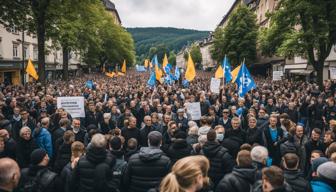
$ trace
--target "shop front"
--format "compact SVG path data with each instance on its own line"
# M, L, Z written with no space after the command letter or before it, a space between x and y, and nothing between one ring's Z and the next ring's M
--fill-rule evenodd
M17 85L21 84L21 77L20 73L21 69L21 63L19 62L12 61L8 62L4 61L0 61L0 83L3 83L7 85Z

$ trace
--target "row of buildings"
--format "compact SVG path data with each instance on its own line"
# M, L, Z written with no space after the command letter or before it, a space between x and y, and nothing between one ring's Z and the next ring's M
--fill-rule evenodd
M259 74L267 75L271 75L273 71L281 71L289 77L299 77L308 79L315 76L314 71L312 66L308 64L307 60L301 57L295 57L292 59L287 59L283 57L265 57L261 55L260 50L257 53L257 60L250 69L252 73ZM229 17L236 9L239 5L244 4L251 8L250 9L254 11L257 17L257 24L262 28L268 28L270 25L270 20L266 17L266 13L275 11L279 0L235 0L232 6L227 13L218 24L218 27L226 27ZM213 37L210 33L209 37L208 37L201 41L197 42L200 47L203 59L202 64L204 68L213 68L217 66L217 63L211 58L210 49L213 43ZM334 46L329 56L325 61L323 78L327 79L330 78L330 69L336 67L336 47ZM183 55L187 48L183 48L177 55L177 65L182 68L186 67L185 66L185 62L183 58Z
M25 69L29 57L33 62L37 69L38 51L37 40L36 35L29 33L25 32L15 27L7 28L0 24L0 83L4 82L10 84L20 84L24 79L27 80L28 76L22 73ZM61 49L55 49L51 41L50 40L46 42L46 47L47 49L45 57L46 75L48 79L56 78L62 74L63 66L63 54ZM74 72L80 69L87 67L87 64L83 63L79 55L75 52L70 52L69 57L69 68L70 72ZM113 17L116 25L121 25L121 21L117 10L115 7L114 3L109 0L103 0L106 9Z

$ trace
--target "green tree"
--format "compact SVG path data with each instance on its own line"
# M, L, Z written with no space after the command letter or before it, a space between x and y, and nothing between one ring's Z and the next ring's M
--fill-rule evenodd
M176 55L174 51L170 51L168 59L169 63L173 66L177 65L176 64Z
M307 59L308 64L312 65L317 73L317 81L321 89L323 84L323 74L324 62L329 55L333 46L336 42L336 1L332 0L280 0L277 11L270 15L272 23L269 29L263 32L263 35L260 39L261 50L264 55L272 55L277 54L288 58L296 56L301 56Z
M194 43L194 44L191 45L190 50L189 52L195 64L195 67L199 69L203 68L202 67L202 56L199 45L198 45ZM187 60L188 60L188 52L185 52L184 55L184 59Z
M237 65L241 63L245 59L247 64L253 63L256 59L256 47L258 31L258 27L256 23L256 16L253 11L249 9L246 5L240 5L236 10L229 18L228 25L223 29L216 29L214 36L214 44L211 52L214 59L220 62L224 58L225 54L228 56L232 63Z

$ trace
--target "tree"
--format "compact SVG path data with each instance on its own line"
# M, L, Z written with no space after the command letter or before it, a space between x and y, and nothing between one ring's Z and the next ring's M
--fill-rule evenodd
M199 45L198 45L194 43L193 43L190 48L190 51L189 52L195 64L196 68L201 69L202 67L202 56ZM188 58L188 52L185 52L184 55L184 59L187 60Z
M177 65L176 64L176 55L174 51L170 51L168 59L169 63L173 66Z
M246 5L240 5L237 9L229 18L227 26L223 29L220 28L216 29L214 36L214 44L211 51L213 58L219 62L223 60L224 56L227 55L232 63L238 65L245 59L247 64L253 63L256 59L256 47L258 31L258 27L256 23L256 16L253 11L249 9Z
M273 55L275 54L287 57L301 56L307 59L309 65L312 65L317 73L317 81L321 89L323 85L323 74L324 62L329 55L333 46L336 42L336 1L332 0L280 0L277 11L270 15L271 25L269 29L263 32L264 36L260 40L261 50L264 55Z

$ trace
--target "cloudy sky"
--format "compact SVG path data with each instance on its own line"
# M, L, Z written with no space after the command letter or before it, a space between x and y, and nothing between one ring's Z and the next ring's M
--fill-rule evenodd
M230 8L234 1L235 0L112 0L115 4L121 18L124 27L171 27L204 30L214 30L225 14Z

